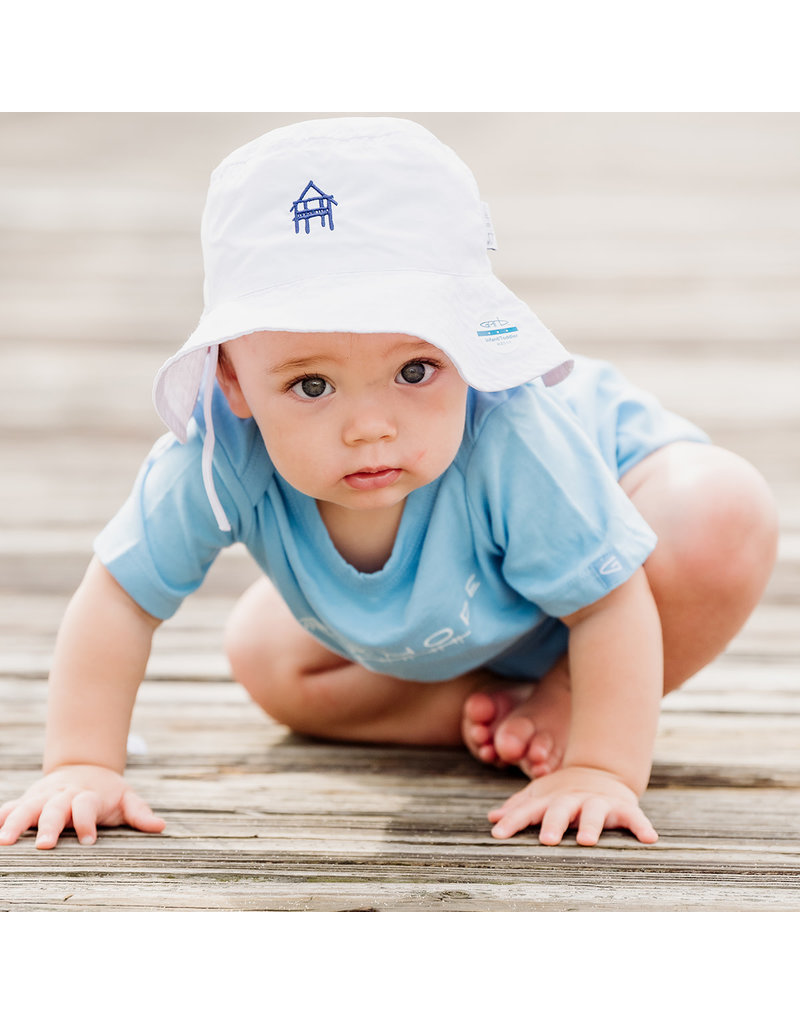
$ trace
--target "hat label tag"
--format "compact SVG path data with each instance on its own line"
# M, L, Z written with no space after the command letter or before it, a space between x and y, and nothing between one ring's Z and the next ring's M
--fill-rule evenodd
M486 202L482 202L485 223L487 235L487 239L486 244L487 250L496 251L497 247L496 239L490 213L489 207Z
M492 343L497 348L516 347L515 343L519 340L519 331L517 326L502 318L484 321L480 324L480 328L477 332L478 337Z

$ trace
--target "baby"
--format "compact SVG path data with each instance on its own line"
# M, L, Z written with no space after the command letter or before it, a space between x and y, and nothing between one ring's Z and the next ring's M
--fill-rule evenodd
M570 356L527 307L493 275L486 250L494 246L492 226L472 175L454 153L413 121L377 117L318 120L278 129L235 151L213 172L204 216L205 308L197 330L156 375L154 403L170 431L149 454L128 501L95 541L95 556L65 615L53 657L43 779L0 809L0 843L10 844L36 826L38 848L51 848L70 825L82 843L95 842L98 825L121 825L157 833L166 825L123 780L130 718L156 627L198 586L221 548L241 541L265 573L233 610L225 640L234 676L272 717L301 733L340 740L411 744L461 744L486 764L518 766L531 780L488 818L498 839L538 824L540 842L557 845L572 825L581 844L594 845L605 828L627 828L644 844L658 839L638 800L648 785L661 698L714 658L742 626L763 591L776 555L776 514L770 493L757 471L602 363Z

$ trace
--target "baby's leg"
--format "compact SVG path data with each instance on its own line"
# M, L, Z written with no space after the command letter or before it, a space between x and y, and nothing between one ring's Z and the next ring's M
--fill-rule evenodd
M658 537L657 547L644 565L659 611L663 631L665 666L664 693L671 692L720 654L742 627L761 598L774 566L777 551L778 527L776 503L763 478L748 462L731 452L712 446L683 442L671 444L645 458L619 481Z
M298 732L317 737L362 742L445 745L461 744L460 721L465 698L475 689L489 685L488 673L477 673L441 683L416 683L376 674L327 650L299 625L273 586L263 579L247 590L234 610L226 630L226 648L234 676L270 716Z
M739 456L712 446L682 442L669 445L645 458L620 480L622 487L657 534L659 543L644 565L661 619L664 645L664 693L672 691L721 653L744 624L763 593L776 558L777 520L774 500L759 473ZM463 732L468 747L483 761L518 764L532 777L556 767L567 738L569 711L563 696L569 673L562 662L525 696L523 691L478 692L466 699Z

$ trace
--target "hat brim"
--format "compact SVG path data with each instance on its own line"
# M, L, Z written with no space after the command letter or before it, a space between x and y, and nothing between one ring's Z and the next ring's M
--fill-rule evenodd
M160 368L154 383L153 400L161 418L182 442L198 396L207 349L240 336L266 330L305 332L399 333L418 337L444 351L468 385L480 391L501 391L540 377L550 386L565 378L572 368L572 357L527 306L493 275L460 276L411 271L331 275L268 289L222 303L204 313L197 327L180 350Z

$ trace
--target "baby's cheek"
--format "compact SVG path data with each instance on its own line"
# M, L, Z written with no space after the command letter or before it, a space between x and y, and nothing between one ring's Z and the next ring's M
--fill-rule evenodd
M412 467L427 482L434 480L447 470L455 457L455 452L438 446L421 446L416 450L415 457Z
M427 445L421 445L414 448L408 462L409 468L425 473L426 475L430 475L432 471L437 475L436 468L440 460L436 458L436 454L431 452Z

